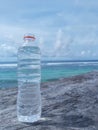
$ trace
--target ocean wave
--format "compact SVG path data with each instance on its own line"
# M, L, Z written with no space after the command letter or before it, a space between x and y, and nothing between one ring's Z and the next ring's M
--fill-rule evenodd
M75 65L75 64L80 66L91 65L98 65L98 62L80 62L82 61L77 62L71 61L73 62L68 62L64 61L66 62L44 62L46 63L42 62L41 65L44 66L49 66L62 65ZM4 63L0 64L0 68L5 67L17 67L17 63L5 63L3 64Z
M80 65L78 66L87 66L92 65L94 66L98 65L98 62L83 62L78 64Z
M44 65L47 66L60 65L76 65L74 64L78 65L77 64L80 66L91 65L97 65L98 63L98 62L49 62L47 63L42 63L43 67Z
M46 66L50 65L48 66L57 65L62 65L67 63L42 63L42 65L48 65Z
M17 64L0 64L0 67L17 67Z

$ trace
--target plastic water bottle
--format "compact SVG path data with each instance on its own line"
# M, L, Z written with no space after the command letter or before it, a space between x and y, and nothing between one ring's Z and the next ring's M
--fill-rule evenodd
M39 120L41 115L41 97L40 88L41 70L40 59L41 55L40 53L40 49L37 44L34 36L30 34L24 36L24 43L19 47L18 52L18 88L17 105L17 116L19 121L24 122L34 122Z

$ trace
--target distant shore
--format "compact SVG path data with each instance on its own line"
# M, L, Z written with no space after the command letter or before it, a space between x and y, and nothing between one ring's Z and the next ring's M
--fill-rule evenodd
M19 130L17 129L24 130L44 130L42 129L49 130L85 130L98 130L98 71L95 71L76 76L73 76L69 78L61 78L57 80L50 81L42 83L41 84L42 104L42 117L44 117L45 118L33 124L27 124L21 123L17 121L16 110L17 89L17 87L11 88L4 88L0 89L0 130Z

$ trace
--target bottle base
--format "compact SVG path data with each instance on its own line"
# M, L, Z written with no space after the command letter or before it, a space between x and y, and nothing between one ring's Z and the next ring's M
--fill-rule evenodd
M36 115L29 116L25 116L19 115L18 117L18 121L22 122L31 123L38 121L40 118L41 117L40 114L36 114Z

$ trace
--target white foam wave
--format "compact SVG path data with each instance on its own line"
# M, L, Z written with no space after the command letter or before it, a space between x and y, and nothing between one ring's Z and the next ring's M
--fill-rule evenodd
M0 67L17 67L17 64L0 64Z
M49 62L47 63L42 63L42 65L50 66L57 65L65 65L70 64L68 65L73 65L77 64L81 66L90 65L98 65L98 62L55 62L51 63L53 62Z

